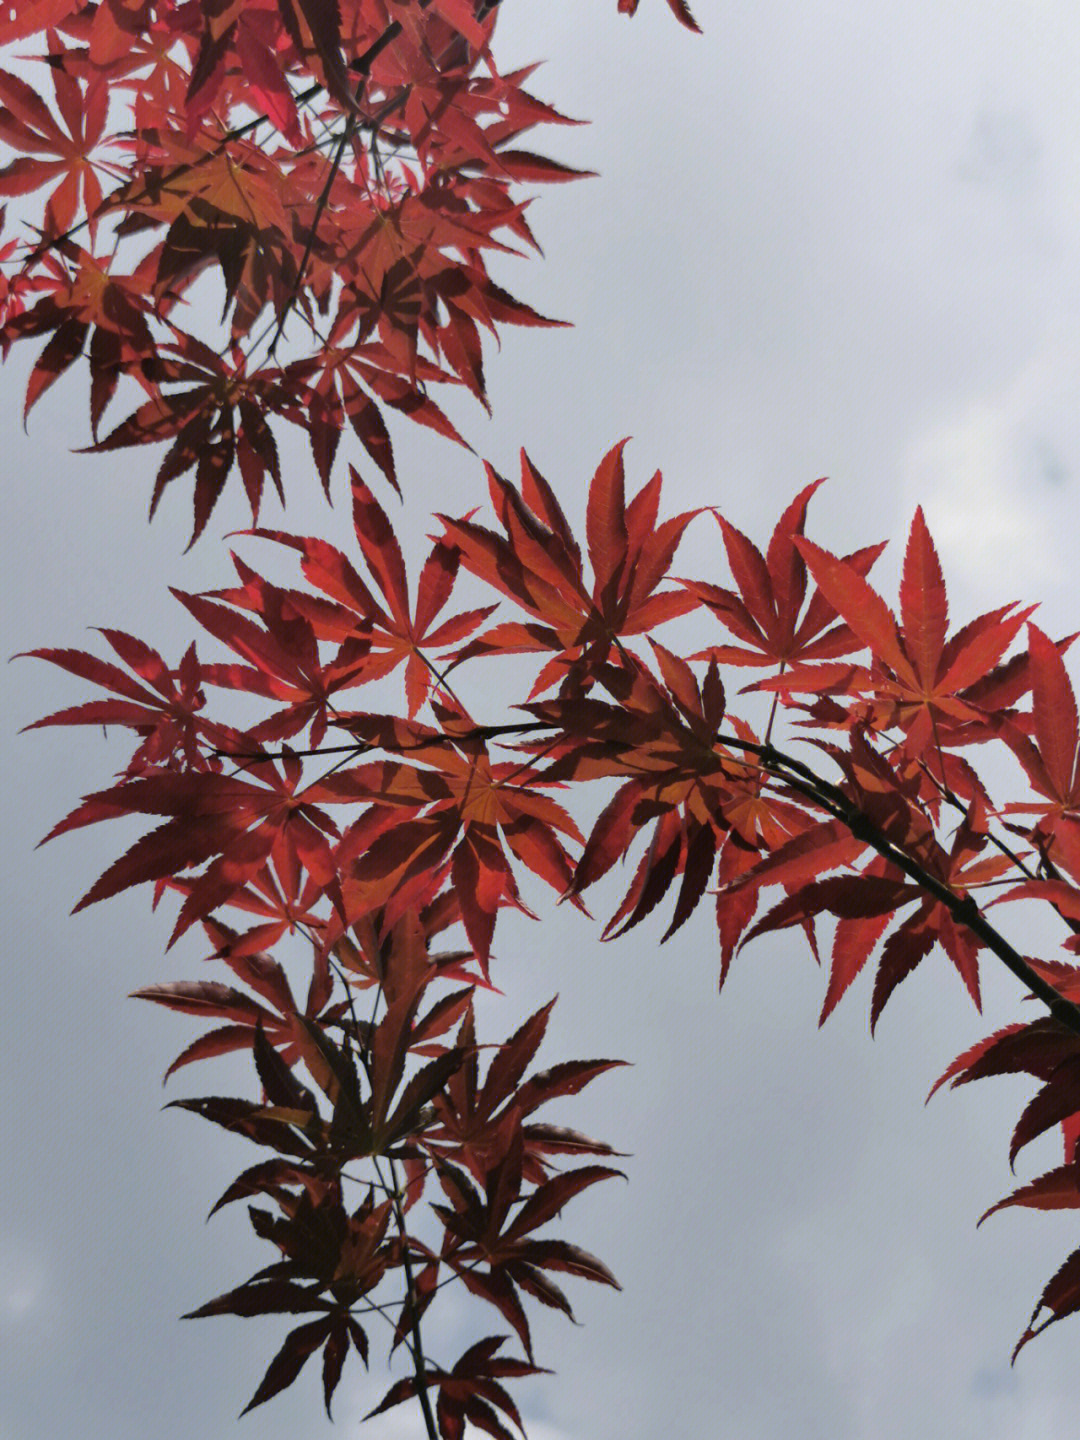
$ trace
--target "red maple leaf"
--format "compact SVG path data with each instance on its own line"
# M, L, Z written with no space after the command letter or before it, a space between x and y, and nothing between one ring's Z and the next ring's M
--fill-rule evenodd
M491 761L482 733L462 712L435 706L442 729L388 716L345 713L339 721L360 740L393 754L406 754L429 769L395 760L375 762L327 776L321 790L342 800L372 801L372 808L345 836L341 854L354 856L345 879L345 902L351 914L386 906L391 918L412 905L430 901L443 878L439 868L447 863L468 938L486 973L497 911L505 903L524 910L511 864L511 855L562 894L569 888L574 871L559 835L581 842L579 828L565 810L538 787L552 784L527 764Z
M607 453L590 482L586 522L587 548L593 579L586 580L581 552L551 487L522 451L522 477L520 493L488 465L489 491L505 535L501 536L467 518L457 521L440 516L466 567L535 617L535 623L504 622L463 649L458 662L475 655L494 653L554 652L532 688L533 696L572 670L579 681L588 673L577 663L584 654L595 664L603 663L620 638L641 634L694 608L696 600L684 591L659 591L685 528L697 512L686 512L663 522L658 519L662 479L659 471L628 504L625 495L624 440Z
M448 1372L435 1366L427 1367L420 1377L410 1376L394 1383L380 1403L364 1416L366 1420L416 1396L421 1386L438 1392L436 1412L440 1435L445 1440L462 1440L468 1423L500 1440L514 1440L496 1412L502 1410L523 1433L522 1421L516 1405L499 1380L550 1372L529 1362L498 1356L498 1352L506 1337L494 1336L478 1341L467 1350Z
M137 374L152 396L101 440L86 448L87 453L104 453L121 448L166 441L172 442L158 470L150 508L152 518L167 486L194 467L195 474L193 546L207 524L234 464L238 465L253 515L257 519L266 475L272 479L280 497L284 501L276 443L266 419L267 412L281 411L285 403L279 371L268 369L248 375L244 356L234 345L228 360L191 335L175 329L176 342L159 346L156 356L140 361ZM183 390L164 392L160 387L166 384L186 384Z
M439 620L451 594L459 566L459 551L444 541L435 542L418 579L415 606L411 603L404 560L388 516L355 470L350 467L354 530L360 552L382 598L381 604L346 555L324 540L263 530L252 532L299 551L305 578L327 599L290 592L290 604L318 639L345 645L362 640L369 653L350 683L362 683L386 677L404 663L408 718L414 718L429 694L440 665L428 657L460 643L490 615L496 606L485 606ZM254 576L244 597L227 592L224 597L260 606L267 585Z
M913 520L906 551L900 595L900 622L854 566L831 555L800 535L793 539L822 593L872 655L871 669L840 663L800 666L757 687L779 691L853 696L865 701L848 711L848 719L881 730L896 726L903 730L905 755L934 762L940 771L943 747L990 738L994 712L1025 689L1016 667L998 664L1032 609L1017 611L1015 603L979 617L949 637L946 592L936 551L919 508Z
M168 816L164 824L144 835L103 873L75 906L76 911L137 884L170 879L209 861L207 869L191 885L173 933L173 942L196 920L204 919L254 878L270 858L283 870L301 866L325 887L334 887L337 875L327 836L336 837L336 826L318 805L337 797L316 784L299 789L303 764L293 756L283 758L280 771L272 759L249 761L244 778L205 771L151 771L89 796L45 837L47 841L75 828L128 814Z
M788 666L847 654L861 644L848 625L837 622L837 612L819 589L806 602L808 570L794 539L802 535L808 503L823 481L819 479L803 489L787 507L777 524L765 558L752 542L714 509L738 592L709 583L684 579L680 582L743 644L711 647L690 657L743 666ZM846 563L864 576L884 548L884 544L865 548L846 558Z
M829 982L819 1022L823 1023L867 961L897 913L913 903L917 908L899 923L884 941L871 1006L872 1031L891 993L939 943L956 968L978 1007L980 1003L977 955L983 944L943 902L879 856L862 872L809 880L791 893L763 917L746 936L746 941L761 933L806 922L826 913L838 917ZM945 852L929 834L916 850L925 872L962 899L1001 876L1013 862L1001 853L982 854L987 844L986 819L976 806L957 830L950 852Z
M109 90L104 76L96 75L81 82L64 66L62 50L51 45L49 72L57 107L66 131L33 88L22 78L0 70L0 140L16 152L16 158L0 169L0 196L26 195L53 183L46 207L46 232L53 235L68 231L80 210L90 219L92 234L102 202L102 190L96 171L115 172L115 167L91 156L102 145L109 105Z
M1003 813L1033 814L1039 816L1032 837L1041 850L1080 881L1080 732L1075 695L1058 647L1037 626L1028 623L1032 700L1031 739L1015 724L1004 724L999 732L1022 765L1033 789L1041 799L1034 802L1017 802L1005 806Z
M171 670L155 650L122 631L102 628L101 633L137 679L114 664L78 650L41 649L22 653L49 661L72 674L91 681L112 692L118 698L93 700L56 711L25 728L31 729L60 725L117 725L134 730L141 742L126 767L125 775L131 779L158 766L221 770L221 761L204 753L202 744L239 745L239 733L200 714L204 708L203 671L192 643L175 670Z
M165 1072L165 1080L180 1068L203 1058L252 1048L259 1033L276 1048L287 1067L313 1054L309 1032L301 1022L302 1017L321 1025L340 1015L345 1005L327 1008L331 993L330 973L325 964L315 968L304 1007L298 1005L282 965L215 920L202 922L216 948L211 958L223 959L236 976L268 1004L257 1001L247 992L213 981L179 981L142 987L130 994L178 1012L228 1022L199 1036L176 1057Z

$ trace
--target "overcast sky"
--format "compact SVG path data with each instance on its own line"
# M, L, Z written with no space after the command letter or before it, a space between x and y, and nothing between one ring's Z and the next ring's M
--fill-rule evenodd
M1010 600L1043 601L1040 622L1055 635L1077 628L1076 538L1080 427L1080 17L1065 1L911 0L901 7L761 0L753 6L696 5L705 36L690 36L653 0L629 23L610 0L513 0L499 23L502 62L548 59L533 88L592 127L546 134L536 146L601 177L548 192L531 212L546 261L507 263L502 280L540 310L576 321L574 330L511 332L487 363L495 420L463 405L454 412L479 451L511 474L522 443L573 511L602 452L626 433L633 484L663 468L670 509L714 503L761 542L796 489L823 474L810 532L832 550L892 537L879 582L894 580L911 511L921 502L941 550L957 622ZM819 1034L824 977L793 937L748 947L718 998L715 929L704 911L662 950L659 921L608 947L566 906L539 925L508 925L497 946L505 998L484 1007L494 1035L560 992L543 1058L620 1055L635 1067L603 1078L564 1117L629 1151L630 1183L600 1186L566 1212L564 1233L601 1254L623 1281L623 1294L577 1285L572 1297L584 1328L537 1316L537 1357L558 1374L517 1387L533 1440L655 1440L665 1434L799 1440L1075 1440L1080 1401L1080 1320L1056 1326L1010 1369L1007 1358L1045 1281L1077 1241L1075 1217L1007 1211L976 1232L976 1216L1009 1189L1007 1138L1031 1085L990 1081L922 1106L929 1085L961 1048L1023 1012L1014 981L985 969L986 1016L975 1014L949 964L933 956L893 999L871 1043L866 976ZM35 853L34 841L122 762L93 732L15 732L83 692L36 661L6 668L4 877L7 911L0 1151L7 1159L0 1232L0 1440L175 1440L257 1433L262 1440L328 1435L314 1367L289 1393L233 1426L286 1327L221 1318L182 1325L175 1318L267 1261L239 1206L203 1227L205 1211L252 1152L181 1112L161 1113L160 1075L195 1027L123 997L137 985L198 973L198 942L162 955L170 923L138 891L70 919L70 906L121 847L119 834L82 832ZM17 350L5 373L4 654L41 645L94 646L87 625L119 625L178 655L191 633L165 583L193 590L229 582L222 535L246 519L226 502L205 540L184 558L191 502L181 485L146 529L152 456L77 457L87 407L84 376L57 387L23 434L18 419L27 358ZM478 461L398 425L399 464L417 537L428 511L486 503ZM301 479L292 485L291 529L340 536L345 517ZM336 1406L339 1433L352 1433L386 1380L347 1369ZM680 573L719 577L716 530L697 521L679 558ZM227 1065L171 1082L172 1096L249 1083ZM420 1421L405 1409L367 1427L371 1440L413 1440ZM1021 1162L1025 1179L1057 1162L1056 1136Z

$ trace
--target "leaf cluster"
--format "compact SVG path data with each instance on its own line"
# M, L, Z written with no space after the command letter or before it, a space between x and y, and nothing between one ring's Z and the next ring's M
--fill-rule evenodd
M508 907L530 915L521 885L535 878L573 904L629 856L639 856L604 937L638 926L672 894L667 941L708 895L715 901L721 984L737 951L758 935L800 927L816 957L832 931L822 1023L875 955L872 1026L900 983L939 949L980 1005L980 966L987 953L1007 963L1052 1014L960 1059L948 1079L1026 1068L1045 1083L1020 1120L1011 1153L1056 1124L1065 1130L1068 1162L1006 1203L1074 1205L1080 1012L1076 966L1019 955L985 912L1040 899L1062 917L1066 952L1080 947L1080 886L1075 805L1080 723L1060 644L1026 621L1027 649L1010 654L1030 612L1009 605L949 633L941 566L921 512L910 532L896 615L865 578L879 545L840 560L804 537L809 487L782 513L765 555L717 514L732 586L667 576L691 513L662 520L660 476L628 499L621 443L604 457L589 484L584 547L527 455L518 487L488 471L498 529L445 516L413 599L389 516L353 474L353 555L310 537L253 531L298 556L301 585L281 589L236 556L238 586L179 600L232 661L201 662L192 646L166 684L149 649L105 632L142 681L141 704L120 668L74 651L37 653L122 697L67 709L39 723L116 723L142 736L130 768L112 788L89 795L52 833L133 813L160 820L89 889L80 907L142 882L182 895L175 935L199 922L217 943L215 952L258 997L213 981L147 987L141 997L222 1022L183 1051L171 1067L250 1046L265 1094L261 1103L214 1099L182 1104L277 1151L279 1159L244 1173L226 1198L267 1190L287 1212L272 1223L280 1240L331 1204L339 1243L351 1232L341 1193L345 1165L374 1163L361 1225L380 1237L369 1290L409 1262L418 1266L394 1322L397 1343L450 1278L499 1311L533 1361L523 1296L573 1314L550 1270L613 1283L603 1264L566 1242L532 1235L578 1192L618 1172L597 1164L551 1173L553 1155L608 1156L607 1145L532 1118L538 1104L576 1091L615 1062L573 1061L524 1080L548 1017L545 1008L504 1044L480 1083L472 993L489 985L498 915ZM508 654L530 657L535 671L515 720L484 726L465 708L463 676ZM1033 798L996 806L966 755L995 743L1016 757ZM651 633L697 607L712 615L745 650L720 643L685 660ZM731 662L774 671L745 688L771 705L763 736L730 709L721 669ZM322 1343L344 1352L349 1311L294 1331L274 1382ZM241 732L202 717L207 693L237 691L266 704L266 717ZM316 961L303 1010L270 950L294 934L306 935ZM462 566L495 591L496 603L441 619ZM405 677L401 712L364 711L351 696L398 671ZM437 1184L438 1245L392 1224ZM817 750L817 769L781 750L774 736L787 716ZM611 792L583 831L565 802L597 784ZM290 1254L289 1283L333 1282L340 1262L335 1249L320 1272ZM391 1392L394 1403L453 1374L419 1367ZM1056 1318L1080 1307L1075 1291L1057 1280L1043 1298ZM438 957L432 937L457 925L466 948ZM292 1077L302 1062L327 1108ZM257 921L241 933L224 917L239 910ZM168 719L146 703L155 676ZM373 992L372 1016L361 1023L355 1001ZM425 1008L430 985L456 986Z
M549 322L491 280L490 257L535 245L518 186L575 177L519 143L532 127L565 119L526 90L531 69L502 74L491 52L498 0L30 0L0 22L0 43L43 35L41 88L0 69L0 138L15 155L0 171L0 193L40 207L30 229L0 225L0 353L26 338L45 339L29 379L25 411L81 359L89 366L91 451L165 445L150 503L194 470L194 540L236 469L253 512L228 585L207 593L172 592L203 635L173 662L124 629L101 630L109 657L63 647L28 651L100 691L36 722L128 731L131 753L111 784L91 791L46 837L134 815L148 827L78 900L76 910L140 885L177 908L172 937L205 932L219 977L141 986L137 997L207 1023L165 1074L230 1053L251 1054L255 1097L211 1094L172 1102L261 1148L213 1207L246 1201L252 1228L278 1258L190 1314L301 1317L271 1360L248 1409L289 1387L318 1351L327 1413L351 1352L368 1365L374 1332L406 1367L370 1414L416 1399L430 1440L509 1435L522 1418L504 1383L537 1374L528 1306L573 1314L565 1277L618 1285L601 1259L549 1229L575 1197L618 1175L611 1145L539 1113L623 1062L577 1058L534 1069L554 1001L497 1044L477 1039L505 910L533 917L533 887L585 910L585 894L629 873L602 935L611 940L667 908L663 944L707 901L715 913L719 983L751 939L796 928L819 964L827 952L822 1024L864 969L874 969L870 1024L924 959L943 954L977 1007L985 959L1007 966L1049 1013L999 1031L952 1062L939 1085L1022 1071L1041 1085L1017 1121L1008 1157L1060 1126L1064 1161L990 1208L1080 1209L1080 817L1080 719L1064 658L1073 637L1051 638L1014 602L951 629L944 574L922 510L911 524L895 606L869 580L880 543L838 557L805 535L815 481L791 499L762 550L717 508L665 515L660 473L630 494L622 440L603 457L587 483L580 531L524 450L517 483L486 467L490 513L446 509L413 585L390 516L355 463L347 468L351 515L341 544L257 525L267 479L286 498L274 426L300 426L327 492L342 435L351 430L381 479L398 488L387 409L462 440L428 388L454 384L486 404L482 332ZM1080 1307L1080 1250L1049 1281L1016 1348ZM999 926L1038 903L1058 917L1065 959L1022 954ZM448 1287L475 1300L482 1333L439 1356L431 1339ZM678 546L693 522L718 528L714 568L703 578L675 574ZM218 333L194 334L196 284L212 277L224 301ZM246 556L255 542L290 552L296 583L274 583ZM1020 789L1005 801L988 793L982 755L1009 755ZM688 615L720 628L711 645L684 655L678 624ZM454 599L463 573L490 594L480 606ZM121 384L139 403L103 434ZM683 0L667 0L679 22L697 28ZM518 697L491 717L492 695Z

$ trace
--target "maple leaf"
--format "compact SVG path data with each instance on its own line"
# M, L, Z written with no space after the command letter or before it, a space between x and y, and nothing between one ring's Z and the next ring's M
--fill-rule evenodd
M234 54L253 109L261 110L280 133L297 149L302 145L302 138L295 100L279 61L278 43L281 33L281 12L276 8L234 4L226 6L204 6L204 29L188 83L184 106L190 135L212 108L230 69L230 53Z
M1002 813L1032 813L1039 817L1032 836L1042 851L1060 863L1075 879L1080 879L1080 732L1075 695L1057 645L1030 621L1028 625L1032 699L1032 740L1015 725L1002 725L1001 735L1023 767L1033 789L1043 800L1033 803L1023 802L1006 805Z
M417 1395L421 1387L438 1391L437 1416L440 1434L446 1440L461 1440L467 1422L500 1440L514 1440L498 1416L499 1409L508 1416L524 1435L524 1429L516 1405L499 1380L551 1372L527 1362L497 1355L506 1336L494 1336L479 1341L467 1349L449 1372L434 1366L427 1366L419 1378L414 1375L395 1382L379 1404L363 1417L367 1420Z
M92 76L82 85L64 66L61 52L51 47L49 71L57 107L67 131L58 124L47 105L25 80L0 70L0 141L18 153L15 159L0 169L0 196L26 195L55 181L46 206L46 229L55 234L67 231L81 208L94 226L103 199L96 171L112 168L90 157L102 142L108 115L109 91L103 76Z
M315 462L324 488L329 486L331 470L344 426L348 422L373 460L394 488L398 490L391 438L381 413L372 396L371 367L364 368L361 347L345 348L337 345L328 347L319 356L291 363L284 371L285 384L301 390L303 402L289 418L307 429ZM428 401L427 420L437 427L436 415L443 416L434 402Z
M330 95L346 110L353 110L353 88L350 84L346 61L342 48L341 16L338 4L328 4L323 0L281 0L279 11L283 23L298 52L315 60L315 68Z
M659 591L684 530L697 511L659 522L660 472L627 504L622 440L606 454L590 482L586 528L592 582L585 579L581 553L552 489L522 451L520 492L487 466L489 489L505 538L466 518L457 521L439 516L468 569L515 601L540 623L509 622L498 626L463 649L457 663L476 654L555 652L532 688L534 696L573 668L578 675L585 673L577 662L585 655L590 665L604 662L620 637L641 634L694 608L695 597L681 591Z
M500 1128L506 1138L501 1153L485 1174L483 1196L463 1173L442 1161L436 1165L438 1176L450 1205L432 1205L446 1229L440 1257L473 1294L493 1305L516 1332L531 1361L532 1338L518 1289L573 1318L573 1313L565 1294L544 1272L568 1273L620 1289L613 1275L594 1255L564 1241L531 1236L531 1232L547 1223L575 1195L605 1179L624 1175L610 1166L590 1165L559 1173L535 1188L526 1198L522 1194L523 1141L519 1117L511 1109ZM511 1221L510 1210L522 1200L521 1208Z
M313 1202L307 1190L298 1199L285 1190L274 1196L286 1213L281 1218L252 1208L250 1215L258 1234L277 1243L288 1258L275 1274L260 1273L244 1284L213 1299L182 1318L200 1318L224 1314L243 1316L316 1312L321 1317L293 1330L271 1361L260 1384L242 1413L246 1413L291 1385L308 1359L320 1348L324 1349L323 1383L324 1401L328 1415L350 1343L367 1366L368 1336L348 1308L377 1286L393 1257L387 1231L393 1210L390 1200L376 1205L370 1194L350 1216L336 1194ZM314 1285L297 1283L308 1276L316 1280Z
M107 263L73 245L65 248L64 262L50 255L44 264L49 278L39 277L34 288L48 287L48 292L29 309L18 307L8 313L0 338L5 351L16 340L46 333L50 337L31 371L25 396L24 420L43 393L85 353L89 361L91 373L90 417L94 438L105 409L114 394L121 375L134 372L156 347L146 316L150 308L138 273L130 276L113 275Z
M990 1075L1028 1073L1046 1082L1064 1061L1075 1055L1077 1047L1076 1035L1053 1016L1044 1016L1031 1023L1015 1022L1002 1028L970 1047L953 1061L932 1087L928 1099L944 1084L949 1083L953 1088Z
M329 339L331 347L344 349L346 337L354 337L349 347L368 368L365 378L371 386L379 385L378 371L390 372L405 380L418 419L451 436L456 433L441 411L422 404L426 396L419 380L461 382L487 408L480 327L497 336L496 322L537 326L559 324L517 301L491 280L481 260L484 249L514 255L519 252L495 239L494 231L515 225L519 210L476 181L465 184L484 208L476 209L444 186L428 185L407 191L386 206L371 206L369 185L354 184L357 195L346 211L344 202L338 207L351 221L329 242L337 252L337 268L346 276ZM440 369L421 359L420 342L449 369ZM366 225L356 225L357 206L366 205L370 219ZM451 257L456 250L470 257L465 265Z
M838 917L829 982L819 1021L822 1025L864 965L896 914L910 904L918 906L885 938L871 1004L872 1031L892 991L938 943L952 961L978 1008L980 1004L977 958L982 942L937 898L878 855L863 872L814 879L796 889L756 923L745 941L768 931L804 923L826 912ZM971 813L957 831L949 854L935 844L922 847L919 860L929 874L962 899L999 877L1013 862L1003 854L980 855L987 843L984 817Z
M778 665L782 668L801 663L835 657L860 648L860 642L848 625L836 622L838 613L818 589L804 609L807 589L807 568L794 540L803 533L808 503L824 480L817 480L803 489L783 512L774 532L765 558L749 539L716 511L712 511L722 531L727 557L739 592L701 581L681 580L681 584L743 643L710 648L690 657L743 666ZM848 557L845 563L864 576L883 550L884 544L865 548Z
M280 317L289 303L298 279L291 238L292 226L283 200L279 167L256 144L236 137L226 148L201 135L189 141L180 132L155 131L158 141L152 155L145 156L141 177L121 185L107 197L101 212L127 211L119 228L121 236L164 225L168 227L163 243L154 252L156 265L152 289L158 301L181 294L210 263L220 266L226 291L225 313L233 306L232 338L245 335L268 303Z
M905 733L905 752L909 757L939 759L942 746L988 737L993 701L990 681L1007 677L993 672L1032 609L1017 612L1014 604L978 617L949 638L947 600L939 560L920 508L913 519L906 552L900 594L900 622L852 564L832 556L800 535L793 538L821 592L873 656L872 670L838 664L801 667L757 686L787 692L823 691L870 697L869 704L853 712L853 717L880 730L898 725Z
M715 660L700 683L687 663L652 640L662 683L635 657L625 653L621 664L596 667L593 677L611 694L614 704L589 696L534 702L523 708L561 730L555 742L543 742L553 761L546 774L561 781L616 776L625 781L594 824L567 895L572 898L601 878L628 849L641 829L656 822L652 837L622 904L604 929L606 939L639 923L657 905L676 877L683 876L666 940L684 923L705 893L717 853L729 833L736 833L744 845L779 844L807 823L804 813L782 797L765 799L761 766L717 737L725 712L725 697ZM760 748L748 726L733 720L735 734L753 750Z
M391 995L397 992L400 949L408 956L404 968L414 985L430 965L433 976L463 984L471 991L477 986L492 988L484 978L470 967L476 960L469 950L432 953L430 946L437 934L460 921L460 903L451 890L442 891L430 904L405 908L403 913L393 918L377 908L353 915L348 904L349 884L345 883L345 918L335 910L324 928L324 944L347 975L349 985L361 990L374 988ZM432 1028L426 1035L439 1032ZM422 1024L427 1026L430 1016Z
M626 1062L611 1060L566 1061L523 1079L542 1041L554 1000L527 1019L494 1055L481 1085L473 1014L470 1004L457 1040L464 1053L464 1064L450 1077L444 1090L433 1098L434 1119L424 1136L424 1149L469 1171L481 1185L505 1143L505 1129L510 1111L516 1114L522 1142L522 1176L532 1184L543 1184L548 1172L546 1156L553 1153L615 1155L610 1146L567 1128L528 1120L535 1110L554 1099L576 1094L594 1079Z
M237 937L228 931L228 952L245 955L270 949L286 933L293 934L299 929L316 936L324 934L329 924L328 918L315 913L315 908L324 897L325 890L318 880L296 865L282 865L279 870L272 862L256 872L247 885L232 892L225 904L260 918L261 922ZM173 878L163 884L187 896L193 882ZM321 977L325 964L317 957L316 970ZM225 931L219 921L203 921L204 926L212 924Z
M977 1043L955 1059L931 1089L931 1095L946 1081L955 1086L991 1075L1024 1072L1042 1080L1043 1086L1026 1106L1014 1130L1010 1146L1010 1165L1023 1147L1056 1123L1063 1127L1066 1169L1078 1161L1080 1129L1080 1048L1075 1030L1053 1014L1031 1023L1010 1025ZM1042 1208L1056 1208L1069 1203L1066 1177L1055 1170L987 1211L987 1215L1008 1204L1028 1204ZM1028 962L1054 984L1064 1000L1080 1000L1080 972L1075 967L1032 959Z
M215 603L208 597L172 592L204 627L249 664L206 665L203 673L208 683L284 701L285 707L249 729L241 744L231 747L232 753L245 754L267 741L291 738L310 724L311 745L316 748L322 743L333 712L332 696L364 679L370 656L370 639L365 633L348 634L329 659L322 660L315 630L287 593L236 564L246 582L244 598L257 607L258 622Z
M92 700L56 711L24 728L29 729L60 725L118 725L134 730L140 741L124 773L130 779L158 767L220 770L222 762L203 753L201 742L219 745L238 744L238 732L204 717L203 671L192 643L174 671L169 668L157 651L125 632L104 628L100 632L137 679L114 664L78 650L39 649L22 654L44 660L114 693L115 699Z
M573 867L559 835L582 841L577 825L559 804L537 787L553 783L526 764L491 761L481 732L464 712L434 705L442 730L390 716L342 713L337 722L367 744L394 754L408 753L428 769L389 760L326 776L322 790L343 800L368 800L373 808L344 837L342 855L354 855L345 888L345 904L371 910L385 906L390 917L431 898L441 865L447 862L468 939L486 973L497 910L506 903L523 910L510 860L511 855L562 894L570 885Z
M965 901L977 887L995 882L1015 861L1007 851L979 858L989 839L986 811L978 796L972 801L947 853L937 839L931 814L919 799L919 776L904 776L874 750L861 730L851 729L848 750L815 741L841 768L845 784L828 790L823 798L836 817L799 836L735 878L729 889L783 883L789 895L746 936L796 923L810 927L818 913L838 916L829 989L820 1020L824 1020L869 957L898 907L917 899L920 907L889 936L882 954L871 1009L872 1031L892 990L940 941L979 1006L977 954L983 943L941 897L944 890ZM870 843L879 853L862 875L821 878L839 866L850 866ZM919 868L901 872L898 851Z
M248 375L243 354L234 348L230 360L222 357L193 336L175 329L176 342L159 347L157 357L140 361L139 376L153 390L150 398L103 439L84 449L84 453L106 453L120 448L172 440L158 470L150 508L151 519L167 486L191 469L195 468L194 527L188 549L202 535L234 464L238 464L253 516L257 520L266 474L272 479L283 502L277 447L264 412L282 409L279 372L270 369ZM163 384L189 382L186 389L166 394L158 388Z
M303 766L295 756L285 756L280 771L271 759L250 762L246 779L195 770L181 774L159 769L90 795L45 837L47 841L72 829L127 814L169 815L164 824L144 835L102 874L75 906L76 911L140 883L164 880L209 861L208 868L192 883L173 932L172 943L195 921L204 918L249 882L272 856L281 868L302 866L325 887L334 888L337 874L326 835L337 836L336 826L318 804L336 797L315 784L299 790Z
M496 606L479 607L439 621L452 592L459 565L459 551L444 541L435 542L418 578L415 607L410 602L404 560L388 516L355 470L350 467L354 533L368 570L383 600L380 604L349 559L339 550L321 539L296 537L275 531L258 530L253 533L299 551L304 577L327 597L330 603L294 593L289 601L319 639L338 642L343 648L351 641L363 641L367 656L348 683L364 683L385 677L404 664L408 718L413 719L428 696L439 666L427 656L461 642L490 615ZM264 581L254 581L255 603L268 591Z
M357 344L349 348L334 345L316 357L290 363L283 372L283 382L300 401L282 408L288 419L308 430L314 461L326 489L343 428L347 421L381 471L399 493L390 435L376 400L471 451L470 447L440 407L427 394L427 384L452 381L454 377L419 355L408 378L397 373L394 358L383 344L377 343ZM314 385L307 383L315 373L320 371Z
M242 938L216 920L203 920L203 925L217 947L212 957L224 960L237 977L274 1009L233 987L212 981L179 981L142 987L132 992L130 997L143 999L180 1013L228 1021L198 1037L176 1057L165 1072L164 1081L182 1067L204 1058L258 1047L261 1038L276 1049L287 1068L301 1058L318 1057L303 1019L321 1025L339 1017L344 1006L329 1007L331 991L330 973L325 965L314 968L305 1005L300 1008L281 964L264 951L255 949L250 936ZM298 1109L315 1102L297 1090L288 1102Z

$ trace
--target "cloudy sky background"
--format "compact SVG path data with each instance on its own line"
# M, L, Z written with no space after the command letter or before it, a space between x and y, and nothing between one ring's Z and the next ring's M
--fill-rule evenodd
M575 330L511 333L487 363L495 421L464 405L454 411L478 450L508 474L523 443L573 512L603 451L625 434L634 486L662 467L670 509L713 503L761 542L796 489L825 473L810 532L831 550L893 537L877 583L893 586L912 509L921 502L942 553L957 622L1011 599L1041 600L1040 622L1055 635L1075 629L1080 363L1080 22L1072 5L915 0L898 9L765 0L752 7L697 5L705 36L683 32L655 0L630 24L606 2L515 0L500 23L501 62L548 59L533 88L592 127L546 134L537 147L602 177L544 194L532 212L547 261L507 263L504 283ZM922 1104L930 1084L959 1049L1019 1015L1017 986L986 963L984 1019L973 1012L951 967L935 956L896 994L871 1043L866 976L819 1034L824 979L797 939L758 942L741 955L718 999L715 930L704 911L662 950L657 922L608 947L566 906L539 925L507 924L498 947L505 998L485 1008L492 1035L560 992L543 1058L612 1054L635 1064L597 1082L564 1117L629 1151L630 1185L608 1184L573 1205L562 1228L613 1266L625 1292L573 1289L582 1329L538 1315L537 1356L558 1375L517 1387L533 1440L651 1440L666 1433L756 1439L900 1440L925 1433L963 1440L1072 1440L1080 1407L1079 1322L1056 1326L1009 1370L1008 1355L1044 1282L1076 1242L1075 1219L1015 1211L975 1231L975 1217L1009 1189L1007 1136L1031 1086L1001 1079ZM160 1074L195 1027L123 997L137 985L198 973L198 942L162 955L169 927L137 892L69 919L70 906L122 845L120 834L82 832L35 854L32 843L122 761L91 731L16 736L19 726L82 695L76 682L24 660L4 671L6 953L0 1149L7 1161L0 1229L0 1440L227 1437L281 1337L273 1321L175 1319L267 1260L239 1206L203 1227L207 1208L253 1152L180 1112L161 1113ZM4 654L40 645L94 646L86 625L121 625L177 655L191 634L165 583L195 591L229 581L221 535L246 523L239 504L224 504L203 544L184 558L190 503L180 485L147 530L151 456L71 457L85 438L85 377L57 387L23 433L18 420L28 357L17 352L5 371ZM429 511L484 503L478 461L400 425L395 438L416 535ZM314 1368L289 1392L241 1423L263 1440L328 1435ZM338 1433L352 1433L386 1380L349 1369L336 1403ZM340 535L313 479L292 484L291 529ZM705 577L718 574L717 532L703 519L690 529L677 569ZM248 1086L245 1071L219 1065L171 1082L171 1095ZM405 1409L366 1428L371 1440L413 1440L420 1421ZM1025 1179L1056 1162L1052 1137L1021 1161ZM1053 946L1050 931L1028 931L1024 947Z

